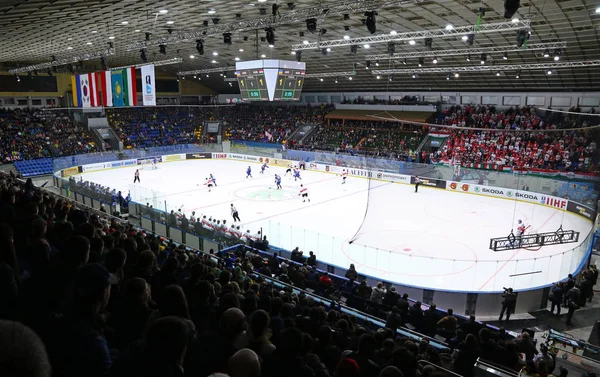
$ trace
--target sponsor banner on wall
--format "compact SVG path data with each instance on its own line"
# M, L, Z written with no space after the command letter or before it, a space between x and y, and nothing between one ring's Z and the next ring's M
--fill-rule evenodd
M63 169L61 173L62 177L66 177L80 173L82 169L78 166L76 167L72 167L65 169Z
M111 167L111 163L98 163L94 164L90 164L82 166L82 171L85 172L100 170Z
M421 178L422 183L421 184L425 186L435 187L438 188L446 189L446 182L445 180L433 179ZM410 183L413 184L415 183L415 176L411 176L410 179Z
M456 191L469 192L470 187L472 186L468 183L448 181L447 184L447 189Z
M229 159L241 160L245 160L245 155L240 154L236 154L228 153L230 154L226 154ZM215 158L214 155L216 154L213 154L213 158ZM223 157L219 157L217 158L221 158Z
M228 157L232 154L224 153L212 153L211 155L212 159L226 159L231 157ZM242 156L241 159L243 159L243 156L244 155L239 155ZM232 156L231 158L233 158Z
M111 165L109 166L105 166L108 168L114 168L121 167L132 166L137 165L137 159L129 159L131 160L127 160L117 161L109 163ZM104 164L107 165L109 164Z
M178 161L187 159L186 158L186 154L175 154L173 155L168 155L162 156L162 161L165 162Z
M190 154L186 154L186 159L211 159L212 157L212 153L194 153Z
M566 209L568 211L579 215L591 221L595 221L596 213L594 210L586 206L572 201L568 201Z
M382 172L376 172L376 178L379 179L387 181L398 182L408 183L410 180L410 176L406 175L397 174Z

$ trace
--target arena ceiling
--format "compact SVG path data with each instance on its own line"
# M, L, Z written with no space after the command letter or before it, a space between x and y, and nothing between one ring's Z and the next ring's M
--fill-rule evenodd
M140 47L146 47L148 62L182 57L181 63L157 68L170 74L195 70L234 67L236 59L251 60L263 57L296 60L291 48L312 48L302 50L301 59L307 63L307 73L324 75L306 80L304 91L507 90L597 90L600 86L600 66L589 63L600 60L600 0L521 0L520 7L513 17L506 20L504 0L422 0L390 1L378 0L341 2L301 0L288 0L278 3L272 0L2 0L0 4L0 61L7 70L50 61L52 57L69 60L89 54L104 53L111 42L115 52L106 58L108 65L114 67L140 63ZM196 74L196 79L220 92L237 92L237 83L224 80L220 73ZM373 34L367 29L365 12L376 11L376 30ZM518 30L530 31L529 41L521 48L515 47ZM273 27L275 42L271 48L266 39L265 27ZM307 18L317 18L315 33L307 31ZM463 39L477 27L472 47ZM391 60L388 51L389 41L394 41L395 54ZM204 55L197 51L197 39L203 39ZM224 32L231 32L231 44L224 44ZM482 50L486 55L485 64L480 63ZM431 46L426 46L426 35L431 36ZM165 45L165 54L159 52L159 44ZM367 70L367 56L380 55L371 59ZM476 27L482 7L485 13ZM227 71L224 76L233 78L233 71ZM550 67L558 62L568 67ZM351 52L351 44L357 45L356 52ZM385 70L378 75L373 74L374 70ZM546 57L544 46L550 46ZM67 72L67 65L58 68ZM278 5L275 17L273 5ZM419 72L405 71L425 69Z

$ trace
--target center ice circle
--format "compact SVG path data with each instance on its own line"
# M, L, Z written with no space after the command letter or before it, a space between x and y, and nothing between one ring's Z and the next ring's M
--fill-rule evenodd
M248 200L263 201L277 201L288 200L292 199L297 198L297 191L293 191L289 189L281 188L283 189L278 189L274 186L270 188L261 186L250 186L252 187L247 187L237 190L234 194L239 198Z

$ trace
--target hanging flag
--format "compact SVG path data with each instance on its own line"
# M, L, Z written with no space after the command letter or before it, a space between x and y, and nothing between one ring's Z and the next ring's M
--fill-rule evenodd
M154 65L146 65L141 67L142 82L143 102L143 106L156 106L155 78L155 74Z
M122 71L124 96L124 100L125 106L136 106L137 104L136 82L135 77L135 67L130 67L132 68L127 68Z
M99 83L99 88L102 93L102 105L106 107L113 106L113 99L111 77L111 71L97 72L97 80Z
M111 86L113 97L113 106L118 107L125 106L124 97L124 93L123 74L121 70L111 72Z
M268 131L264 131L266 132L264 133L266 137L267 137L269 141L271 141L273 136Z
M77 108L81 102L80 103L79 96L80 96L79 83L77 76L73 75L71 78L72 89L73 105Z
M80 103L79 107L87 108L91 107L90 88L90 84L89 75L85 74L83 75L78 75L79 89L80 94L79 99L80 99Z
M95 73L91 73L87 74L89 82L90 82L90 103L92 107L96 107L101 106L99 99L98 90L98 86L97 82L96 75Z

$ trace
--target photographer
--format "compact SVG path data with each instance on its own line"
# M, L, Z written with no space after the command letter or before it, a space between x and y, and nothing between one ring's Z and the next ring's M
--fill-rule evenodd
M516 305L516 298L517 300L516 294L514 294L512 288L504 288L504 293L502 296L504 299L502 303L502 308L499 319L501 322L506 311L506 320L508 321L512 313L514 313Z

